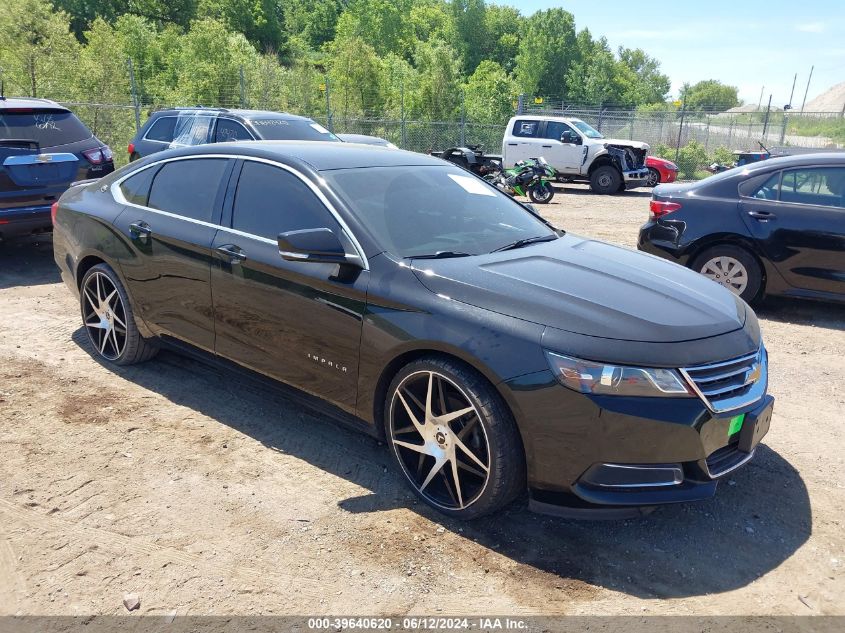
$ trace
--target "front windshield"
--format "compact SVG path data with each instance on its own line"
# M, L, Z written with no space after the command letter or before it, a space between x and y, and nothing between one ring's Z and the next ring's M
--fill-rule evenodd
M552 240L557 234L550 227L507 196L475 176L457 167L438 166L398 166L329 170L321 172L359 219L371 232L382 248L399 257L473 255L492 252L521 240L542 237Z
M602 134L583 121L577 120L573 120L572 122L575 127L586 136L589 138L598 139L604 138Z

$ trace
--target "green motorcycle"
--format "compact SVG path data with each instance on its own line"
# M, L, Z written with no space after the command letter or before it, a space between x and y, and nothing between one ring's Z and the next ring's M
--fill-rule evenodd
M554 196L555 191L551 184L556 175L555 170L541 157L518 161L513 167L484 177L486 181L509 195L528 196L533 203L549 203Z

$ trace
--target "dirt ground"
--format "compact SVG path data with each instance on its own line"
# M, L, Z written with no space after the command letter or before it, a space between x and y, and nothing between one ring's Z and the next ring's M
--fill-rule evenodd
M530 514L522 500L498 516L467 524L445 520L414 500L391 465L387 451L374 440L342 428L260 386L168 352L147 364L125 369L103 366L89 354L75 301L59 279L48 238L0 246L0 614L121 614L125 592L139 594L142 614L783 614L845 614L845 466L843 459L845 392L845 306L771 300L758 309L770 357L770 390L777 399L771 430L753 462L721 485L714 500L666 508L636 521L588 522L556 519ZM632 247L647 212L647 192L597 198L578 186L567 186L541 212L565 229Z

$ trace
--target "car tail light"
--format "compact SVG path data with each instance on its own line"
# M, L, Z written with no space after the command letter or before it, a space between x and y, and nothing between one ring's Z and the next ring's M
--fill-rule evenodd
M682 205L675 202L664 201L652 199L650 203L650 215L652 219L657 219L680 209Z
M57 212L59 203L58 200L51 205L51 221L53 225L55 225Z
M113 153L109 147L105 145L94 149L82 151L82 153L89 162L94 165L98 165L113 159Z
M135 153L135 148L134 143L130 143L127 148L127 150L130 156Z

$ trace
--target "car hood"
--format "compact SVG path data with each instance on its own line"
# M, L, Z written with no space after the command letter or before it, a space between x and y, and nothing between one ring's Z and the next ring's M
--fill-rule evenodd
M558 240L530 245L520 249L470 257L412 261L412 268L423 285L431 291L457 301L572 333L618 340L648 342L680 342L716 336L740 329L745 325L747 305L726 289L699 274L672 263L647 254L568 234Z
M610 145L625 147L630 147L638 149L646 150L650 149L650 145L644 142L634 141L623 139L610 139L605 138L601 139L597 139L600 143Z

